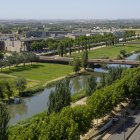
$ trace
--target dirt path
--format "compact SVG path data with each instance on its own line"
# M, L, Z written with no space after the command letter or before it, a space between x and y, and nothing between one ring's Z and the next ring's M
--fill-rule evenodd
M86 105L86 103L87 97L85 97L81 99L75 102L76 103L71 103L71 107L74 107L80 105Z
M90 49L93 50L94 50L106 47L106 45L101 46L92 48Z

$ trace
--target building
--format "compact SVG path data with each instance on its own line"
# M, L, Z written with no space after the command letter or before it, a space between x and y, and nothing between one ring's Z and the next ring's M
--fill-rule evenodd
M21 52L22 50L22 42L16 38L13 37L12 39L11 37L4 41L5 43L5 50L11 52Z
M9 34L11 35L1 35L0 40L0 50L12 52L21 52L22 46L22 42L13 35Z
M0 51L4 51L5 49L5 42L4 41L0 41Z
M68 32L64 31L46 31L48 32L40 31L29 31L27 32L26 33L26 38L60 38L65 37L66 34L67 36Z

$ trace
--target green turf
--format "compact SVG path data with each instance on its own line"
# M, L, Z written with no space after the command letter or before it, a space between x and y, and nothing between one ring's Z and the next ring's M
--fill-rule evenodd
M8 68L3 70L3 74L4 72L5 74L14 76L19 77L23 77L27 79L30 83L30 87L31 87L33 83L33 87L35 83L40 84L38 83L45 84L47 82L55 79L66 75L72 72L72 68L71 66L56 64L39 63L36 63L31 66L32 65L26 65L25 67L23 66L13 67L9 70Z
M98 49L90 51L89 51L88 55L90 59L101 58L109 58L114 59L112 58L117 58L117 57L120 53L121 50L124 50L128 53L130 53L134 51L140 51L140 45L123 45L121 46L112 46ZM76 56L81 57L82 55L82 53L73 53L72 56Z

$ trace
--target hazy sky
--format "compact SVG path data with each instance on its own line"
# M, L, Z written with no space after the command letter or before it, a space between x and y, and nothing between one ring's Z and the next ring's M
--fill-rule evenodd
M134 18L132 19L139 18L140 20L140 0L0 0L0 19L51 19L123 19L121 18L129 19Z

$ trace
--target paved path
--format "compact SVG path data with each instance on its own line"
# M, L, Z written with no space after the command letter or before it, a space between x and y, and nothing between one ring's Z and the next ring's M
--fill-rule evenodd
M133 134L128 140L140 140L140 125Z
M119 121L122 121L120 125L118 126L116 130L108 139L109 140L124 140L124 134L125 134L125 139L126 138L128 137L140 121L140 109L137 111L136 111L135 115L132 116L127 118L125 124L125 129L124 128L124 124L122 119ZM125 131L125 133L124 133L124 129ZM137 139L132 139L135 140ZM111 133L111 130L110 131Z

